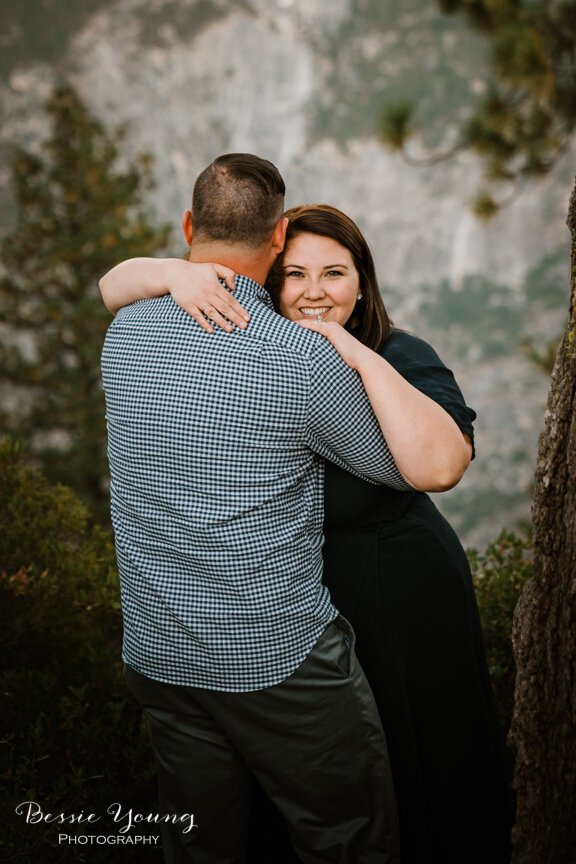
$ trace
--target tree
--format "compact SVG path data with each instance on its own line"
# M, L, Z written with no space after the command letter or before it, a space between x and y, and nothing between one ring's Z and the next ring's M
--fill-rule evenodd
M516 757L514 784L517 794L517 821L514 831L514 864L572 864L576 859L576 592L576 185L570 203L568 222L572 235L572 272L570 317L557 357L552 377L544 429L540 438L533 504L534 551L533 576L524 589L515 612L513 639L517 668L514 710L510 738Z
M169 228L150 225L142 199L144 190L151 188L151 158L140 154L127 169L117 169L122 130L109 133L88 111L76 91L67 84L56 85L46 106L51 124L51 134L36 153L17 149L12 161L12 180L18 211L16 228L1 243L6 274L0 281L0 320L6 325L9 343L0 351L1 382L19 396L14 411L2 418L7 429L18 435L49 479L70 485L95 508L96 515L104 521L107 510L104 407L99 368L101 345L110 319L97 290L97 277L123 258L151 254L167 245Z
M569 144L576 125L576 68L574 64L576 36L576 0L550 0L543 2L523 0L436 0L444 13L464 15L471 27L486 36L489 47L490 77L484 92L472 107L471 114L461 127L458 141L448 154L431 154L426 163L453 155L457 150L467 148L477 153L483 162L486 186L478 192L472 208L480 218L488 218L500 208L493 194L494 185L512 182L516 189L524 181L540 178L549 172ZM406 144L416 131L415 117L416 105L412 100L402 100L385 108L380 125L380 137L387 147L406 153Z

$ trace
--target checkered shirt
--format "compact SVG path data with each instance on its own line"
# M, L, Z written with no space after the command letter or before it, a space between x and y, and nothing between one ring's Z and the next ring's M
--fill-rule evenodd
M108 331L102 355L103 384L106 393L112 512L121 585L124 626L123 660L143 675L168 683L229 691L257 690L281 682L299 666L336 612L322 583L323 459L329 459L375 482L406 489L380 431L357 373L349 369L326 339L276 315L264 287L238 275L235 294L252 316L247 331L207 333L168 296L140 301L120 310Z

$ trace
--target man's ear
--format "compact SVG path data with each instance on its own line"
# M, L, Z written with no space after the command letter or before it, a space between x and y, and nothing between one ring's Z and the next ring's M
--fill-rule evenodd
M192 218L192 214L190 210L186 210L183 215L182 222L182 226L185 238L188 246L192 246L192 240L194 231L193 227Z
M275 228L272 240L272 250L278 255L283 251L285 244L286 233L289 221L287 217L282 217L278 222Z

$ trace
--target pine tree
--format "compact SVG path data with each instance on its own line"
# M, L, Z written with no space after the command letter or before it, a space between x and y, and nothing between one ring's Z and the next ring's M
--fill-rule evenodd
M490 76L485 91L471 107L471 113L460 129L459 141L447 154L430 154L424 163L452 156L457 150L466 148L478 153L484 166L485 185L478 192L472 208L480 218L489 218L501 207L495 196L495 189L512 182L513 196L523 183L546 175L569 146L576 124L576 0L550 0L543 2L522 0L436 0L443 13L463 15L470 26L485 37L489 51ZM408 141L416 132L416 104L409 99L386 107L380 120L380 139L389 148L404 152Z
M99 276L122 258L151 254L167 246L168 227L151 225L143 203L143 192L151 187L151 159L141 154L126 168L117 168L122 131L109 132L90 114L77 92L67 83L56 85L46 106L52 132L36 153L19 149L13 154L12 181L18 211L16 228L1 242L5 272L0 282L0 317L7 338L0 352L0 380L15 406L1 417L6 430L20 439L33 459L50 480L72 485L100 519L107 519L107 508L104 404L99 369L100 350L110 318L101 301L97 285Z

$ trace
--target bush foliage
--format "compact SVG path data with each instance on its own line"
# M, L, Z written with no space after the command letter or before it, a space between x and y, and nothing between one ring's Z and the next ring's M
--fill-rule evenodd
M467 551L473 577L479 608L490 672L500 719L505 730L509 729L514 699L515 666L511 642L514 609L521 592L532 571L532 556L530 540L508 531L503 530L496 541L488 546L483 554L473 549Z
M83 826L59 826L55 824L29 824L15 813L16 805L26 801L38 801L44 813L104 813L114 801L150 813L156 798L146 732L138 709L123 684L121 661L121 619L114 551L109 534L90 524L87 511L70 489L49 485L43 476L23 464L16 444L0 444L0 502L4 525L0 537L0 670L3 711L1 786L6 811L0 850L0 859L13 862L76 861L92 860L96 852L98 862L126 860L125 848L58 845L58 833L96 833ZM139 849L138 861L159 860L157 851ZM118 825L111 828L97 833L118 833Z

